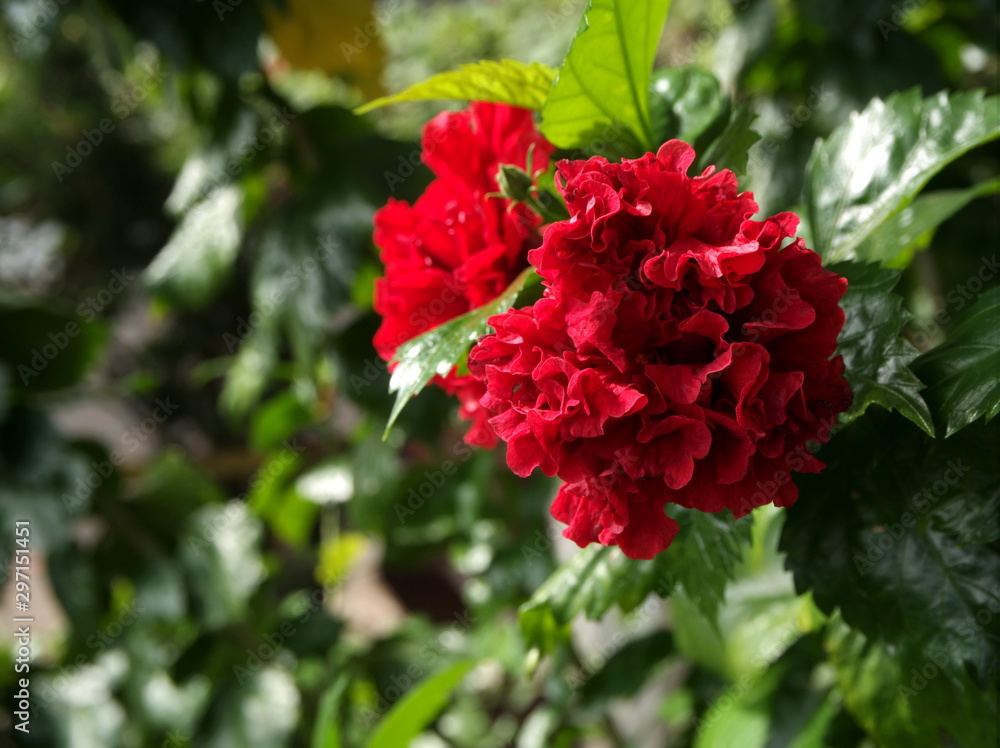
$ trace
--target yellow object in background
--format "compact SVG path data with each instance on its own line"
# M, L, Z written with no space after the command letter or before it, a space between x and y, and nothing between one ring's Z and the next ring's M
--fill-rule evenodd
M382 27L392 13L391 7L376 11L372 0L285 0L283 8L270 3L263 7L268 33L283 57L292 67L304 70L318 69L341 78L349 84L358 86L367 98L384 94L380 79L385 60L385 53L379 37Z

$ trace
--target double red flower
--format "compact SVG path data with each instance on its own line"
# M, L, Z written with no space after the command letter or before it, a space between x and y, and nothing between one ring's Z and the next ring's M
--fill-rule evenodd
M845 317L839 306L847 281L822 267L819 257L794 236L799 220L791 212L753 221L758 208L750 193L738 193L735 174L710 168L694 178L686 174L696 155L688 144L671 140L655 153L617 164L600 157L560 162L557 183L571 218L548 225L541 240L537 215L494 196L500 163L525 167L530 146L534 146L534 167L546 169L552 148L536 131L529 111L476 102L467 112L441 114L425 128L424 159L437 178L414 206L393 200L376 215L375 237L387 269L376 287L375 308L384 318L374 342L387 360L402 342L497 297L530 260L545 281L545 294L534 305L490 318L496 332L485 337L470 351L468 376L453 372L435 381L461 399L463 416L474 420L466 441L492 447L497 435L508 443L507 464L521 477L537 468L564 481L551 511L568 526L564 534L582 546L594 542L618 546L631 558L650 558L670 545L678 525L664 513L667 502L714 513L728 508L738 517L767 502L786 507L798 498L790 472L818 472L823 466L806 445L827 440L836 415L852 401L840 356L832 358Z
M618 546L631 558L649 558L668 547L678 527L663 511L667 502L715 513L726 507L739 516L762 504L790 505L798 496L789 472L816 472L823 467L806 446L806 441L826 441L834 417L851 403L841 357L831 358L845 317L838 305L847 281L822 268L818 255L793 238L799 219L787 212L762 221L749 219L759 210L750 193L738 193L734 174L709 168L697 178L686 176L695 154L688 144L672 140L654 154L616 164L601 158L560 162L561 187L571 218L548 226L543 244L528 255L547 285L543 298L530 307L491 317L496 333L484 337L469 355L469 370L487 383L482 405L495 415L489 422L508 446L508 464L522 477L536 468L565 480L552 508L553 517L568 524L565 534L582 546L594 542Z
M376 214L374 239L386 268L385 277L376 281L374 308L384 318L374 340L377 352L388 361L402 343L442 323L491 301L527 266L527 251L540 243L540 218L522 206L512 206L509 200L487 196L498 191L496 176L500 163L526 168L528 150L533 147L533 169L547 170L552 147L536 130L530 111L497 104L475 102L466 111L442 113L427 124L422 138L423 160L436 177L415 204L392 200ZM459 398L462 416L473 421L466 438L470 444L493 447L497 440L478 402L486 390L482 380L453 371L444 377L436 377L434 382Z

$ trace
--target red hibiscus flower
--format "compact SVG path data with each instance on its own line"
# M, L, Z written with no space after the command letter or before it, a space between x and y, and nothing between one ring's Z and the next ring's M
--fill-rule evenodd
M531 307L491 317L496 332L483 338L469 355L470 370L487 382L482 405L494 415L489 422L508 445L508 464L521 477L538 468L565 481L552 507L552 516L568 525L564 534L582 546L595 541L620 547L629 558L650 558L670 545L678 526L663 510L667 502L714 513L728 507L738 517L767 502L788 507L798 496L790 472L818 472L823 466L805 444L826 441L835 415L848 407L851 399L840 356L831 359L845 317L838 305L847 281L822 267L819 257L794 236L799 219L789 212L763 220L750 220L759 208L750 193L738 193L735 174L710 168L694 178L685 174L695 157L689 145L671 140L653 154L615 164L601 158L559 162L560 184L571 218L548 226L543 244L528 255L546 282L545 296Z
M539 218L522 206L512 206L509 200L487 196L498 191L496 177L500 163L526 168L529 149L533 150L532 169L546 170L553 147L537 132L530 111L499 104L473 102L467 111L442 113L426 125L422 140L423 160L437 177L413 206L393 199L375 215L374 239L386 268L384 277L375 282L374 308L384 319L373 340L377 351L387 361L401 344L426 331L496 298L527 265L527 252L540 244ZM486 390L482 382L469 375L459 375L453 370L448 376L435 378L435 383L460 399L462 416L473 421L465 440L472 444L492 448L497 440L478 402Z

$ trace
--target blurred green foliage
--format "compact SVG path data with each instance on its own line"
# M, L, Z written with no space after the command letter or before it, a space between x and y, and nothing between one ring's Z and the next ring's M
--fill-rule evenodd
M323 4L278 46L265 34L271 16L300 6L252 0L169 2L3 0L0 56L0 555L12 556L14 520L30 520L34 625L31 734L16 738L24 748L253 748L405 745L419 733L424 746L662 745L779 747L988 746L995 740L996 615L960 642L968 668L930 679L913 701L901 691L928 662L921 608L936 605L951 566L933 563L943 554L961 570L948 619L961 626L995 567L997 483L976 471L957 497L927 515L936 547L920 546L915 568L928 572L914 600L892 579L865 577L879 605L845 607L839 592L852 573L851 548L881 534L894 505L843 508L853 487L837 467L875 458L881 427L897 432L911 454L906 464L872 464L866 490L876 495L903 474L908 486L949 456L900 416L875 409L830 451L830 474L802 482L803 500L788 516L765 510L745 524L685 515L687 540L640 570L603 549L586 549L564 566L547 514L553 483L513 477L497 454L468 449L448 398L434 389L421 392L381 441L393 404L386 367L373 350L372 280L381 272L370 237L372 215L387 199L415 199L427 181L416 141L422 124L441 104L418 101L356 117L368 79L353 68L293 69L287 59L381 45L381 86L391 92L483 57L560 65L584 6L571 0L385 1L370 30L334 2ZM905 12L892 2L747 1L677 2L657 57L662 66L701 65L652 75L650 112L635 112L640 141L683 135L737 170L767 212L794 208L807 182L824 178L805 164L814 144L875 97L913 88L996 91L995 5L983 0L928 0ZM989 393L950 420L939 416L969 355L961 335L977 326L981 307L951 300L998 241L996 193L979 187L997 176L996 153L983 148L939 163L924 196L972 191L907 243L914 261L877 289L887 349L912 314L902 368L940 378L928 395L935 423L974 445L997 437L983 422ZM13 723L14 653L0 652L0 724ZM604 628L569 634L579 611L604 617ZM348 31L296 52L311 27ZM894 286L906 296L907 316L886 295ZM810 534L831 523L841 544ZM959 337L919 359L953 327ZM786 572L778 540L798 568Z

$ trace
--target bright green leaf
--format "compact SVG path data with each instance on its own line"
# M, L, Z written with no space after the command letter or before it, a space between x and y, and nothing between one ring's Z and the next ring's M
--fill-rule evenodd
M215 190L204 200L196 205L185 215L169 240L145 271L145 282L156 295L181 306L196 308L207 304L228 278L238 252L242 236L241 192L236 186L224 186Z
M693 744L694 748L765 748L768 743L769 719L767 699L770 694L779 684L784 668L775 667L759 675L749 686L725 690L720 698L710 706L704 718L699 724L696 738Z
M864 414L871 404L878 404L903 414L929 434L934 435L933 419L926 403L920 393L925 386L907 366L919 355L917 350L898 334L910 316L902 307L902 297L891 292L899 281L900 271L884 269L877 266L854 263L841 263L831 267L833 271L848 278L849 287L841 303L847 320L839 338L838 353L843 354L846 371L846 377L852 388L854 400L851 406L841 417L843 421L849 422Z
M949 163L968 151L1000 136L996 96L984 99L982 92L942 93L923 99L918 88L890 96L886 101L875 99L861 112L855 114L829 137L817 144L807 165L805 201L815 249L829 262L870 258L857 252L863 242L892 216L911 202L933 176Z
M378 726L367 745L367 748L396 748L409 745L437 716L444 707L451 695L474 664L472 661L465 660L457 663L429 677L417 685L395 704Z
M393 359L397 364L390 381L390 392L398 393L383 436L387 436L391 427L406 404L436 375L445 376L466 356L471 345L488 332L488 318L509 310L523 288L540 280L533 268L526 268L500 296L488 304L442 324L400 346Z
M634 155L656 149L649 103L649 80L658 44L671 0L590 0L582 23L542 110L542 133L558 147L606 150L619 141ZM604 144L604 148L592 147L595 142Z
M541 109L554 79L555 70L536 62L528 64L513 59L505 59L500 61L485 60L460 66L455 70L437 74L396 94L376 99L356 109L355 114L363 114L384 106L406 101L446 99L490 101L535 110Z
M321 696L313 729L311 748L341 748L340 727L337 720L337 711L350 683L350 676L346 673L342 673L335 682Z
M975 304L948 335L946 342L925 354L914 362L913 369L929 386L925 394L947 436L983 417L988 421L995 417L1000 410L1000 287L982 293Z
M960 190L944 190L920 195L908 206L891 217L868 238L859 248L857 254L872 262L878 262L888 267L904 267L909 264L916 250L926 246L934 229L973 200L1000 191L1000 177L969 188Z

